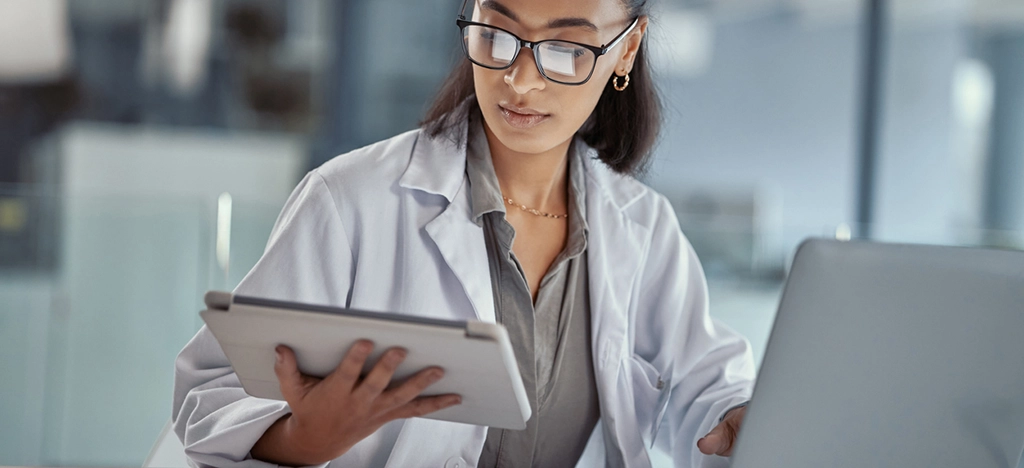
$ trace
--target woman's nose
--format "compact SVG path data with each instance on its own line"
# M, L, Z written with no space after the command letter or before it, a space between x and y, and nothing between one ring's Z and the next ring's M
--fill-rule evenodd
M505 83L511 87L518 94L525 94L534 89L543 89L546 85L546 80L540 72L534 56L531 49L524 48L514 62L511 67L507 69L504 78Z

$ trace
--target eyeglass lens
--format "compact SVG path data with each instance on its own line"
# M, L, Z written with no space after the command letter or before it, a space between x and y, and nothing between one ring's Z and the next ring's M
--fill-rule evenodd
M594 52L588 49L571 43L560 41L543 41L536 46L537 65L543 75L553 81L571 84L580 83L586 80L592 72L596 59ZM479 25L467 25L463 32L466 52L471 60L479 65L490 68L501 69L508 67L516 57L519 50L519 42L513 35L501 30Z

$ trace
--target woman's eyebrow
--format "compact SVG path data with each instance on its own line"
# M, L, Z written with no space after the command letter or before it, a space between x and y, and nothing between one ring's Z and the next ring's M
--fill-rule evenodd
M548 26L550 28L582 27L597 33L598 29L593 23L586 19L577 17L569 17L567 18L560 18L549 21ZM494 11L518 23L519 19L517 15L504 5L494 0L486 0L481 3L481 7L487 9Z

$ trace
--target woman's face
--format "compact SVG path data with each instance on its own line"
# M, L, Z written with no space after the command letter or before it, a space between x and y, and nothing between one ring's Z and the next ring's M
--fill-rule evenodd
M539 154L566 145L591 114L603 92L617 92L608 84L614 71L618 76L630 71L647 23L645 16L628 35L606 54L598 58L593 74L585 84L574 86L548 81L539 71L531 50L523 48L510 68L503 70L493 70L478 66L473 67L475 91L486 124L491 133L503 146L516 153ZM478 0L472 20L507 30L526 41L558 39L596 46L607 44L632 23L621 0L581 0L563 1L541 0Z

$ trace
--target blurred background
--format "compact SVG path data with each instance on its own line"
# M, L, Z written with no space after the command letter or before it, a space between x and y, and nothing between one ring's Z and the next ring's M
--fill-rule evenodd
M416 127L434 93L460 54L454 17L461 2L453 0L0 0L0 376L0 465L177 466L173 448L154 450L170 417L174 357L201 325L202 294L209 289L231 289L258 259L285 198L304 173L336 155ZM645 182L669 196L707 271L712 294L712 314L749 337L760 362L791 256L802 238L813 236L1024 249L1024 3L1017 0L658 0L648 40L668 119Z

